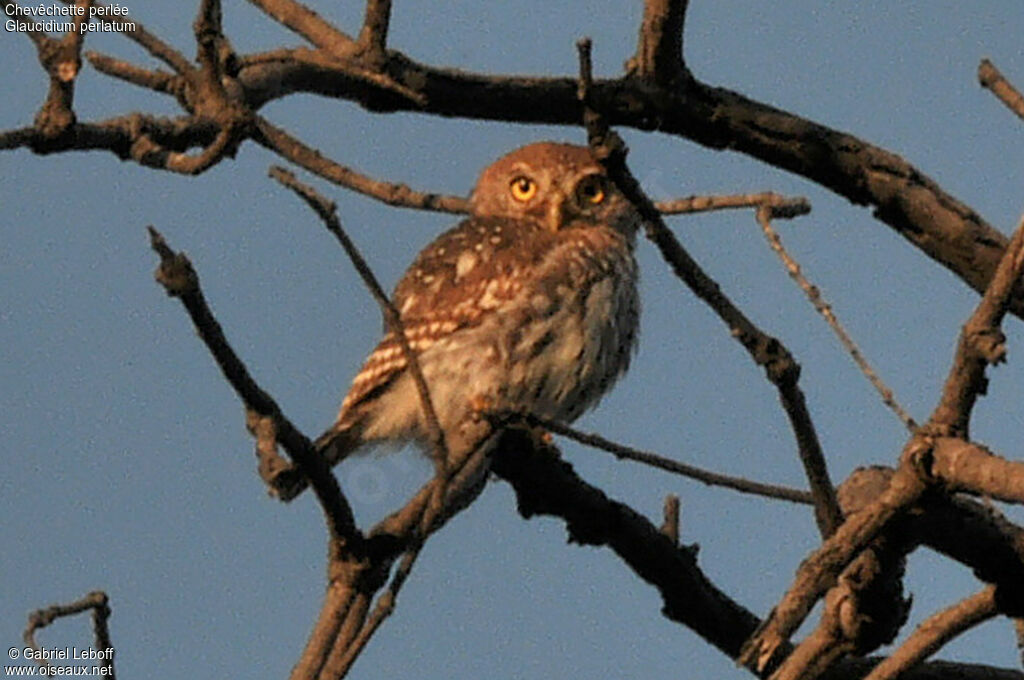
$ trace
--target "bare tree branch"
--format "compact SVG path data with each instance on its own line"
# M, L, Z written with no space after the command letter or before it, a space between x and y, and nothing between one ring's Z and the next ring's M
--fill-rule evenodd
M678 544L680 539L680 501L679 497L673 494L668 494L665 499L663 507L663 522L660 529L663 534L670 539L673 543Z
M438 479L444 480L447 476L446 467L450 456L445 441L445 436L440 424L418 359L407 338L404 325L398 312L354 243L344 230L337 215L336 205L322 196L311 187L298 181L293 174L275 165L270 171L270 176L302 198L320 217L329 231L337 238L375 301L381 309L387 326L397 339L407 362L418 393L435 461L435 473Z
M220 326L208 306L199 284L199 278L186 256L170 249L163 237L153 227L149 227L152 247L160 257L161 263L156 272L156 278L170 296L179 298L189 314L197 331L226 378L248 409L273 420L277 438L310 481L323 510L331 536L353 551L361 547L362 537L356 528L352 511L327 463L310 442L283 414L275 401L257 385L246 367L231 348Z
M894 680L905 672L933 654L945 644L967 630L995 616L998 612L994 586L988 586L976 594L930 617L919 625L916 631L888 658L875 667L865 680Z
M807 214L812 210L810 204L805 197L790 198L771 192L749 194L714 196L691 196L684 198L654 202L655 207L663 214L686 214L725 209L766 207L770 209L773 218L792 218Z
M613 124L679 135L715 149L733 149L807 177L858 204L874 205L877 217L981 293L987 286L1008 240L903 158L856 138L725 90L689 80L684 87L673 89L656 86L643 79L627 77L594 82L594 96ZM246 104L254 110L270 100L301 91L359 101L375 111L413 110L436 115L570 125L578 124L581 109L574 79L483 75L422 65L395 51L387 51L387 85L368 83L363 75L357 88L348 71L367 67L352 56L358 48L356 41L331 26L311 10L292 0L252 0L258 7L342 62L333 72L289 58L269 64L257 61L239 69L236 79ZM137 26L127 34L183 74L190 67L187 60ZM1014 292L1010 310L1024 316L1024 289L1023 285ZM395 88L404 88L418 97L395 97ZM651 7L682 5L652 0Z
M626 65L627 71L638 77L666 88L678 87L692 78L686 66L683 51L684 29L688 0L646 0L636 54Z
M983 59L980 63L978 71L978 78L981 85L989 90L1013 112L1019 117L1024 119L1024 97L1003 75L989 59Z
M307 40L315 46L337 57L347 57L356 50L356 44L350 37L322 19L315 11L293 0L250 0L251 4L255 5L269 16Z
M32 612L29 616L27 625L23 635L24 643L37 652L41 651L36 639L36 632L48 626L59 619L91 610L94 633L94 650L100 654L105 677L115 678L114 665L114 650L109 633L108 620L111 613L107 594L101 591L93 591L81 599L65 605L55 605ZM40 654L36 662L43 668L52 669L52 665Z
M538 417L531 414L508 414L507 418L520 419L531 425L540 427L588 446L609 452L618 458L637 462L697 480L711 486L719 486L745 493L797 503L813 505L813 497L809 492L782 486L767 484L743 478L725 475L709 471L668 458L613 442L597 434L583 432L558 422ZM505 414L497 414L499 418L506 418Z
M677 276L726 323L732 336L740 342L757 364L765 368L768 379L776 387L797 441L799 454L809 481L814 502L816 522L823 536L830 536L842 522L842 516L820 444L803 394L798 385L800 367L780 341L765 334L739 310L682 246L665 224L660 214L625 164L626 149L621 139L609 129L602 113L591 105L593 83L591 75L589 39L577 42L580 60L580 97L586 104L584 118L593 155L606 167L609 175L623 193L637 208L644 219L646 235L658 248Z
M194 68L189 60L181 53L144 28L142 24L126 14L120 14L116 15L108 11L109 6L94 0L93 5L101 10L92 18L108 25L117 25L119 30L128 38L144 49L151 55L163 62L177 73L183 75L192 72ZM66 4L74 4L74 0L60 0Z
M461 213L468 211L468 200L459 197L417 192L402 184L392 184L371 179L332 161L272 124L261 117L257 117L258 142L298 165L334 183L375 197L391 205Z
M758 209L757 218L772 250L779 256L791 277L800 287L814 307L823 317L865 376L880 395L884 404L890 408L912 433L917 427L917 423L897 401L893 392L881 379L864 356L860 349L840 322L829 304L824 300L818 287L814 285L803 275L800 265L784 248L779 235L770 222L770 215L767 209Z
M386 63L386 45L391 9L391 0L367 0L363 26L358 37L358 42L362 59L368 63L380 68Z
M700 569L691 550L680 547L644 517L578 477L570 464L560 459L556 451L549 447L536 447L537 439L522 431L509 431L506 443L494 457L492 471L515 490L519 513L526 519L542 515L559 517L565 521L570 543L588 546L607 546L645 581L658 589L664 604L662 612L667 618L685 625L732 659L739 657L743 634L752 633L758 624L756 617L717 588ZM932 662L907 671L906 680L946 680L951 677L975 680L1021 680L1024 676L1019 671L958 663ZM821 676L829 680L853 680L861 677L879 663L879 659L850 658L840 661ZM518 446L511 437L519 438Z
M985 370L989 364L997 364L1005 361L1005 337L999 327L1009 306L1013 289L1019 284L1024 266L1024 219L1022 219L996 270L991 283L973 314L963 327L954 362L943 389L942 396L931 417L929 425L938 434L968 438L971 412L978 397L985 393L987 384Z
M894 519L918 500L927 488L918 471L922 461L930 455L933 446L929 440L914 436L904 450L900 467L896 470L885 491L865 509L849 518L800 565L793 583L770 615L746 644L739 660L742 664L759 672L769 667L785 647L787 640L805 619L816 601L835 585L839 574L855 559L862 549Z
M936 444L928 471L951 492L960 491L1013 503L1024 503L1024 461L1010 461L993 454L985 448L958 438L939 437L935 439Z

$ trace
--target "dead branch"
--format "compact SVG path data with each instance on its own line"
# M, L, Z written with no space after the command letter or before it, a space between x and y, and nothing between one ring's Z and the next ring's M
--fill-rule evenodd
M810 213L812 207L805 197L787 197L771 192L763 192L754 194L709 196L691 196L683 198L654 202L655 207L663 214L689 214L717 210L741 208L769 208L773 218L792 218Z
M987 382L985 370L989 364L995 365L1005 360L1005 337L999 327L1009 307L1012 291L1019 283L1024 265L1024 219L1022 219L996 270L991 283L972 315L963 327L955 358L942 392L942 396L931 417L929 427L941 435L969 438L969 423L972 410L977 398L985 393Z
M686 66L683 52L684 30L688 0L646 0L636 53L626 64L627 73L665 88L678 87L692 78Z
M626 151L624 143L609 127L603 113L592 105L593 97L589 39L577 42L580 61L579 97L585 103L584 118L592 153L605 167L609 175L623 193L637 208L644 219L646 237L656 245L677 276L726 323L732 336L736 338L758 365L763 367L770 382L776 387L797 441L799 454L808 478L814 502L816 522L823 536L830 536L843 520L828 472L824 456L803 394L798 385L800 367L782 343L764 333L739 310L682 246L665 224L660 214L628 169L625 162Z
M594 83L593 94L613 124L678 135L714 149L732 149L809 178L858 204L875 206L876 216L981 293L987 286L1007 242L1004 236L901 157L851 136L728 91L688 79L684 87L668 88L628 76ZM368 70L363 61L351 58L358 48L357 42L294 0L251 0L267 14L345 64L331 71L292 58L269 63L243 58L234 77L246 106L253 111L271 100L301 92L357 101L376 111L417 111L430 114L494 120L577 125L581 111L574 79L496 76L433 68L416 62L394 50L386 51L386 63L376 72L387 72L388 85L359 78L357 87L348 72L353 68ZM136 29L127 35L181 73L189 67L187 60L136 24ZM662 7L682 18L685 3L650 2L651 11ZM1024 316L1024 290L1023 286L1014 292L1011 311ZM675 34L676 19L664 23L663 36ZM24 137L7 133L1 139L9 144ZM398 87L417 96L395 96Z
M607 439L598 434L584 432L558 422L528 414L508 414L508 418L521 420L532 426L538 427L569 438L585 445L611 453L621 460L630 460L690 478L704 483L710 486L719 486L745 493L797 503L813 505L813 498L809 492L782 486L767 484L743 478L720 474L655 454L630 447ZM499 419L503 418L505 414L499 414Z
M894 680L908 669L918 664L957 636L975 626L995 616L998 612L994 586L988 586L976 594L932 616L920 624L916 631L888 658L875 667L865 680Z
M32 612L29 616L27 625L23 635L24 643L37 652L41 651L36 639L36 632L48 626L60 618L71 616L91 610L94 633L94 650L103 654L101 667L105 677L115 678L114 665L114 650L110 636L108 622L111 612L107 593L100 591L94 591L79 600L63 605L58 604ZM48 661L40 656L36 661L42 668L53 669Z
M173 252L156 228L149 227L152 248L160 255L161 262L156 272L156 278L170 296L179 298L186 309L198 333L228 381L242 400L247 409L272 420L277 439L310 481L323 510L331 536L352 550L358 550L363 539L356 528L351 508L326 462L313 447L312 442L287 419L273 398L258 386L245 365L230 346L221 327L207 304L199 284L199 278L185 254Z
M862 372L879 394L884 404L890 408L912 433L917 427L917 423L897 401L893 392L881 379L864 356L860 349L838 319L831 307L823 298L819 288L811 283L802 272L800 265L786 250L782 245L781 238L770 222L771 216L768 209L760 208L757 212L757 218L772 250L779 256L791 277L798 285L818 312L823 317Z
M978 71L978 78L981 85L990 91L1014 113L1024 120L1024 97L1003 75L989 59L983 59L980 63Z

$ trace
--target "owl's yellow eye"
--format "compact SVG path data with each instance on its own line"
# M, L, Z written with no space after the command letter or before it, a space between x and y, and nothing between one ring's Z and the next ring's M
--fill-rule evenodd
M537 184L531 179L525 176L517 176L510 184L510 191L514 199L521 202L529 201L537 193Z
M584 207L597 205L603 202L606 197L606 192L604 180L600 176L592 175L581 180L576 189L577 199L580 205Z

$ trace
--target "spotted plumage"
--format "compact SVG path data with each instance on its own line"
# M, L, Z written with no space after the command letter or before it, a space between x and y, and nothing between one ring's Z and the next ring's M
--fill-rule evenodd
M424 247L395 288L393 299L428 385L437 415L452 447L461 445L452 433L484 403L494 408L527 411L548 418L570 422L594 404L626 369L635 344L638 323L637 270L632 251L640 217L583 147L539 142L508 154L483 171L471 196L471 216ZM425 441L427 435L419 398L398 338L388 332L366 360L345 397L335 424L317 441L332 463L371 443Z

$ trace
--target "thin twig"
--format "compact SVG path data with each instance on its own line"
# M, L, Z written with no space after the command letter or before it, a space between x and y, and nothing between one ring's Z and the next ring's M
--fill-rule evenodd
M980 63L978 73L979 82L984 87L988 89L1014 113L1024 120L1024 97L1003 75L989 59L983 59Z
M390 205L455 213L468 213L468 202L465 198L413 191L405 184L393 184L374 180L351 169L336 163L258 115L255 123L259 133L254 137L257 142L279 154L284 158L325 179L340 186L368 195Z
M823 298L819 288L811 283L804 275L799 264L783 247L780 236L771 224L769 209L758 209L757 219L772 249L782 261L789 275L799 286L813 306L826 321L865 376L880 395L884 404L894 411L909 431L914 432L918 424L897 401L893 392L877 374L847 331L839 321L831 307Z
M820 444L802 391L798 385L800 367L781 342L764 333L737 308L682 246L665 224L659 213L625 164L626 145L609 127L600 112L593 108L590 96L592 85L590 41L585 38L577 43L580 64L579 93L584 106L584 118L592 152L606 168L610 176L624 194L638 209L645 222L646 236L655 244L678 277L728 325L731 333L745 348L757 364L764 367L768 378L776 387L797 440L798 450L814 498L815 518L823 538L831 535L842 522L842 516Z
M186 75L195 69L185 56L153 34L146 30L142 24L125 14L114 14L109 11L109 6L95 1L94 4L100 11L92 18L107 25L117 25L124 28L121 32L128 38L173 69L179 74ZM65 4L74 4L74 0L60 0Z
M663 214L687 214L726 209L767 207L771 209L772 217L777 219L790 218L808 214L811 210L810 202L804 197L787 197L771 192L751 193L753 194L694 196L655 202L655 207Z
M380 307L388 327L399 343L418 393L428 435L432 445L436 476L441 480L447 476L446 470L449 453L433 402L417 356L409 343L400 314L386 294L372 270L342 226L338 217L335 204L324 197L310 186L300 182L290 171L274 165L270 170L270 176L302 198L317 214L331 233L339 241L371 295Z
M863 680L894 680L911 668L925 660L954 638L973 627L997 615L996 586L990 585L977 593L946 609L933 615L921 623L918 627L896 651L874 668Z
M32 612L29 616L27 625L23 635L24 643L37 652L41 651L35 637L36 632L50 625L58 619L78 614L88 610L92 610L92 617L94 633L94 651L100 653L105 677L115 678L113 662L114 652L109 632L108 621L111 613L107 593L100 591L94 591L77 601L64 605L55 605ZM37 655L36 660L41 667L51 669L49 662L41 655Z
M813 505L812 495L807 491L781 486L771 485L742 478L725 475L709 471L652 453L640 450L614 442L594 433L583 432L558 422L537 417L531 414L512 414L507 417L520 418L529 424L569 438L582 444L611 453L620 459L631 460L674 473L714 486L729 488L744 493L783 500L802 504ZM506 414L496 414L500 418L505 418Z

